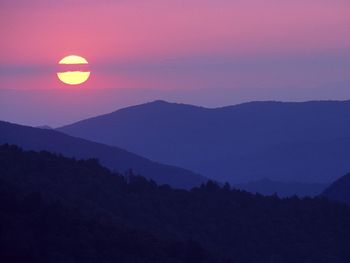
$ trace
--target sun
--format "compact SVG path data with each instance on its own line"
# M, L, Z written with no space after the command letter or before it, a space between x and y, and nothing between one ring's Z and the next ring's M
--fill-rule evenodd
M64 83L70 85L76 85L81 84L85 82L89 79L90 73L90 71L85 71L75 70L73 71L66 71L58 72L57 75L59 79L60 80ZM83 57L75 55L70 55L61 59L58 63L60 65L72 65L70 66L63 66L66 67L76 68L85 64L88 64L88 61Z

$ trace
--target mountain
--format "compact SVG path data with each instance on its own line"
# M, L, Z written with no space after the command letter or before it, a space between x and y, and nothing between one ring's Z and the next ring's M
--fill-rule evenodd
M274 196L265 197L231 189L227 184L222 187L210 181L189 191L160 186L141 177L132 175L126 176L111 172L93 160L78 161L46 152L25 152L14 146L5 145L0 147L0 221L1 225L0 246L0 258L2 262L19 262L15 259L30 262L136 262L140 263L157 262L233 262L237 263L250 262L268 263L273 262L321 262L346 263L350 257L350 245L347 241L350 234L350 208L345 205L318 198L296 198L280 199Z
M49 130L53 128L47 125L41 125L43 126L38 126L35 128L48 129Z
M346 203L350 205L350 173L348 173L337 180L327 188L326 188L322 194L322 196L324 196L332 200L338 201Z
M327 188L328 184L314 183L287 182L282 182L272 181L266 178L258 181L239 184L234 185L235 188L244 190L253 193L259 193L265 195L270 195L277 194L281 197L290 197L294 195L301 197L311 196L312 197L320 195L323 191Z
M70 136L54 130L28 127L0 121L0 144L8 143L17 145L29 150L44 150L56 153L60 153L68 157L83 158L97 158L104 165L110 169L117 170L122 172L131 169L138 173L142 173L146 177L155 181L161 184L168 184L174 187L189 188L200 184L206 181L207 179L197 174L185 169L153 162L147 159L119 148L105 145Z
M104 115L88 119L57 129L71 135L110 145L116 145L163 163L180 166L194 171L219 181L228 181L235 184L256 181L266 178L274 181L287 182L316 183L328 183L350 170L350 155L348 151L350 147L350 101L315 101L298 103L288 102L253 102L213 109L161 101L153 102L126 108Z
M133 191L127 192L125 180L123 176L116 174L112 175L108 170L98 165L95 160L79 161L52 155L47 152L36 153L32 152L24 153L15 146L0 146L0 223L1 227L0 244L0 261L9 263L26 262L51 263L72 262L94 262L147 263L151 262L160 263L181 263L194 262L219 263L224 261L213 257L196 242L189 240L182 240L153 233L146 229L142 230L127 224L126 218L117 220L117 213L113 213L113 206L116 211L123 205L128 205L128 198L135 198ZM140 213L141 219L144 214Z

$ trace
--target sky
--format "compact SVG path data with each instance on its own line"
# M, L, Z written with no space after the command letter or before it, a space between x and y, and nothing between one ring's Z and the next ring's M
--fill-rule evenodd
M214 107L254 100L275 100L350 99L350 1L346 0L150 0L30 0L0 0L0 119L31 125L47 124L57 126L134 104L156 99L163 99ZM57 79L58 61L70 54L81 55L89 61L90 78L86 83L74 87L65 85Z

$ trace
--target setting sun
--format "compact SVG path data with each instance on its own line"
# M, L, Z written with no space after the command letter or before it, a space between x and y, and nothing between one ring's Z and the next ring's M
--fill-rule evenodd
M90 71L85 71L76 70L72 71L68 71L58 72L57 75L58 77L63 83L71 85L76 85L81 84L88 80L88 79L90 75ZM60 60L58 64L63 65L75 65L88 64L88 61L84 58L80 56L74 55L69 55Z

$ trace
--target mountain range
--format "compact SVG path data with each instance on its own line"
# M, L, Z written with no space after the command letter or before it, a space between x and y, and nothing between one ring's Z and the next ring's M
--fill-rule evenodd
M350 170L350 157L348 149L350 148L350 101L315 101L298 103L288 102L253 102L213 109L161 101L153 102L121 109L114 112L81 121L59 128L61 132L93 141L123 148L162 163L183 167L218 181L236 184L258 181L267 178L271 181L319 184L330 183Z
M294 196L303 197L315 197L320 195L330 184L318 183L311 183L289 182L285 182L273 181L266 178L264 179L252 182L238 184L234 184L233 187L253 193L257 193L268 196L276 194L280 197L290 197Z
M43 150L55 153L59 153L65 156L81 159L94 158L98 159L100 163L112 170L116 170L122 172L127 172L130 168L136 173L140 173L147 178L155 181L160 184L168 184L174 187L185 188L191 188L208 180L204 177L185 169L180 168L169 165L164 165L139 156L122 149L70 136L57 131L45 128L36 128L14 124L6 122L0 121L0 144L15 144L27 150Z
M0 149L0 223L1 227L0 244L0 262L46 262L59 263L63 262L186 263L198 262L207 263L245 263L250 262L271 263L320 262L347 263L350 256L350 208L346 205L329 201L324 198L308 198L300 199L296 197L281 199L275 196L266 197L232 189L229 185L220 186L211 181L189 190L172 189L168 186L161 186L133 174L125 175L118 173L112 173L94 160L76 160L46 152L24 151L15 146L3 145Z
M350 173L344 175L334 182L328 187L323 191L322 196L326 197L331 200L342 202L347 204L350 205Z

